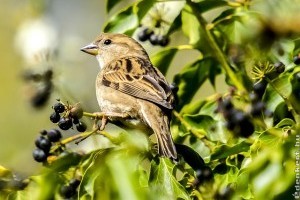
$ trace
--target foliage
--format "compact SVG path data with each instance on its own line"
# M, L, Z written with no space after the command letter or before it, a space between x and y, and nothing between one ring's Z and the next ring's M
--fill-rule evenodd
M157 156L146 136L133 130L122 129L116 137L102 131L103 136L109 138L112 144L110 148L102 148L86 153L73 152L66 144L94 133L81 133L80 137L73 136L56 144L55 148L62 145L62 153L49 156L41 173L23 180L17 180L8 169L0 167L0 197L8 199L62 199L60 192L61 187L74 177L79 178L81 182L72 198L85 199L264 199L297 199L296 182L296 167L299 168L300 80L299 54L300 48L299 25L294 15L300 9L299 4L286 0L251 1L247 0L203 0L197 1L180 1L172 8L175 15L167 19L151 17L152 20L163 20L164 35L172 38L174 33L186 36L188 44L166 47L152 56L153 63L165 74L170 70L172 61L180 51L198 51L201 56L192 60L175 75L173 81L179 89L176 93L178 101L174 113L171 129L180 157L178 163ZM137 1L125 8L119 8L121 0L108 0L106 9L109 13L117 7L120 11L113 14L103 29L106 32L115 32L133 35L140 30L139 25L146 26L144 20L157 8L165 6L174 1L152 1L145 0ZM207 80L214 88L216 77L221 74L225 75L224 84L228 85L228 91L203 98L195 98L196 94ZM214 178L207 178L198 174L207 166L212 170ZM277 67L280 61L284 67L283 71ZM265 84L263 90L257 87ZM83 116L92 117L87 112Z

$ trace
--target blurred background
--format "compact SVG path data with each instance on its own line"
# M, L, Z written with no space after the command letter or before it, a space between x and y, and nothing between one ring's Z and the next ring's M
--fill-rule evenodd
M94 79L98 70L96 60L79 51L82 46L92 41L100 31L106 17L105 10L105 1L93 0L87 2L78 0L50 0L26 0L22 1L12 0L2 0L0 10L0 44L1 52L0 59L2 72L0 74L0 109L1 113L0 122L0 165L25 175L33 174L40 165L32 159L32 151L34 147L34 141L40 130L56 127L49 121L49 117L52 112L51 106L55 103L57 98L74 102L81 101L86 109L91 111L97 108L94 92ZM46 90L50 87L52 91L49 100L45 100L49 94ZM53 71L53 78L47 78L47 71Z
M21 1L13 0L2 0L0 11L0 45L1 51L0 60L2 72L0 74L0 109L1 113L0 122L0 165L26 176L36 173L41 165L33 160L32 155L35 140L41 130L55 128L55 125L50 122L49 117L53 111L51 107L58 99L72 103L81 102L85 111L92 112L99 111L95 96L94 87L95 76L98 71L98 64L94 58L83 53L79 49L92 41L100 31L108 17L105 11L105 1L93 0L88 1L72 0L25 0ZM188 56L182 56L186 53L182 52L171 62L173 66L166 76L171 83L174 74L187 63L192 61L198 54L192 51L188 51ZM171 45L187 43L187 39L180 34L174 33L171 38ZM201 97L216 92L207 82L200 91ZM143 43L150 55L158 51L160 47L153 47L147 43ZM224 84L217 87L217 91L224 91ZM131 1L125 1L118 6L122 6ZM87 146L89 142L83 142L81 146ZM221 77L216 81L225 80ZM115 7L112 12L119 9Z

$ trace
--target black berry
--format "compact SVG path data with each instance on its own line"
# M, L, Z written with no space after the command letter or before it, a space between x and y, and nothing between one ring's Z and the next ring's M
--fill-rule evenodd
M42 162L46 160L47 158L47 153L46 153L41 149L38 148L34 150L32 155L33 155L34 160L38 162Z
M74 189L76 189L79 185L81 181L79 179L73 178L75 179L71 179L69 183L70 186Z
M60 102L56 103L53 107L54 111L58 113L61 113L65 111L65 106L61 103Z
M76 117L74 117L73 120L73 124L78 124L79 123L79 119Z
M82 132L84 132L87 128L86 124L83 122L79 121L78 125L77 123L76 126L77 131Z
M72 127L72 120L71 118L63 117L63 119L62 117L58 123L59 128L61 128L63 130L67 130Z
M53 129L47 132L48 139L52 142L56 142L60 140L62 136L59 130L55 129Z
M47 133L47 131L45 130L41 130L40 133L42 135L46 135Z
M60 114L57 112L53 112L50 116L50 121L54 123L57 123L60 119Z
M203 168L197 170L196 172L196 176L199 181L199 182L203 182L211 180L213 177L213 173L210 167L206 166L201 167Z
M252 103L254 103L258 101L259 99L257 94L253 92L252 92L249 94L249 98Z
M68 185L65 185L60 188L60 192L61 196L65 198L69 198L71 197L75 194L76 190L72 189L74 188Z
M285 70L285 66L282 62L278 62L274 64L275 71L279 74L283 73Z
M45 152L49 152L49 151L51 147L51 143L48 139L43 136L39 136L35 141L35 143L36 147L37 147L45 151Z
M294 74L294 77L297 82L300 82L300 72L298 72Z
M158 44L163 47L167 45L168 45L169 41L169 40L168 36L164 35L159 35L158 38Z
M253 87L253 91L256 92L254 93L258 95L259 99L261 99L265 91L267 86L267 82L263 80L261 81L260 81L254 84Z
M293 62L294 60L294 64L299 65L300 65L300 55L299 54L295 56L294 55Z
M152 33L154 32L150 29L146 27L142 29L138 34L138 36L137 36L139 40L143 42L149 39L150 35L154 34Z
M236 132L236 134L246 138L252 135L254 131L254 126L248 117L246 118L244 118L239 124L239 126Z
M265 109L265 103L261 101L257 101L259 102L254 103L251 108L251 111L250 112L252 116L259 116Z
M158 39L158 35L154 34L150 35L150 36L149 40L152 45L157 45L159 43Z

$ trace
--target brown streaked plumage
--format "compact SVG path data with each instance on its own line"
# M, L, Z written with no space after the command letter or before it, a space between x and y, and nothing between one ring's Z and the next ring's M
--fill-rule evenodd
M92 55L95 55L100 65L100 71L96 79L96 92L98 103L102 112L109 118L131 118L139 120L151 128L156 135L158 141L159 153L160 155L174 159L177 159L177 153L172 138L169 127L171 112L173 108L174 97L170 87L165 78L157 68L153 66L144 48L135 40L123 34L118 34L102 33L96 38L94 42L82 48L81 50Z

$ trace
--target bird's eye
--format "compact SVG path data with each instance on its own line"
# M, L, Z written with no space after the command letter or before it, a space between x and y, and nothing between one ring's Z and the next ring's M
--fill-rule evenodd
M104 41L104 44L107 45L111 44L112 41L109 39L108 39Z

